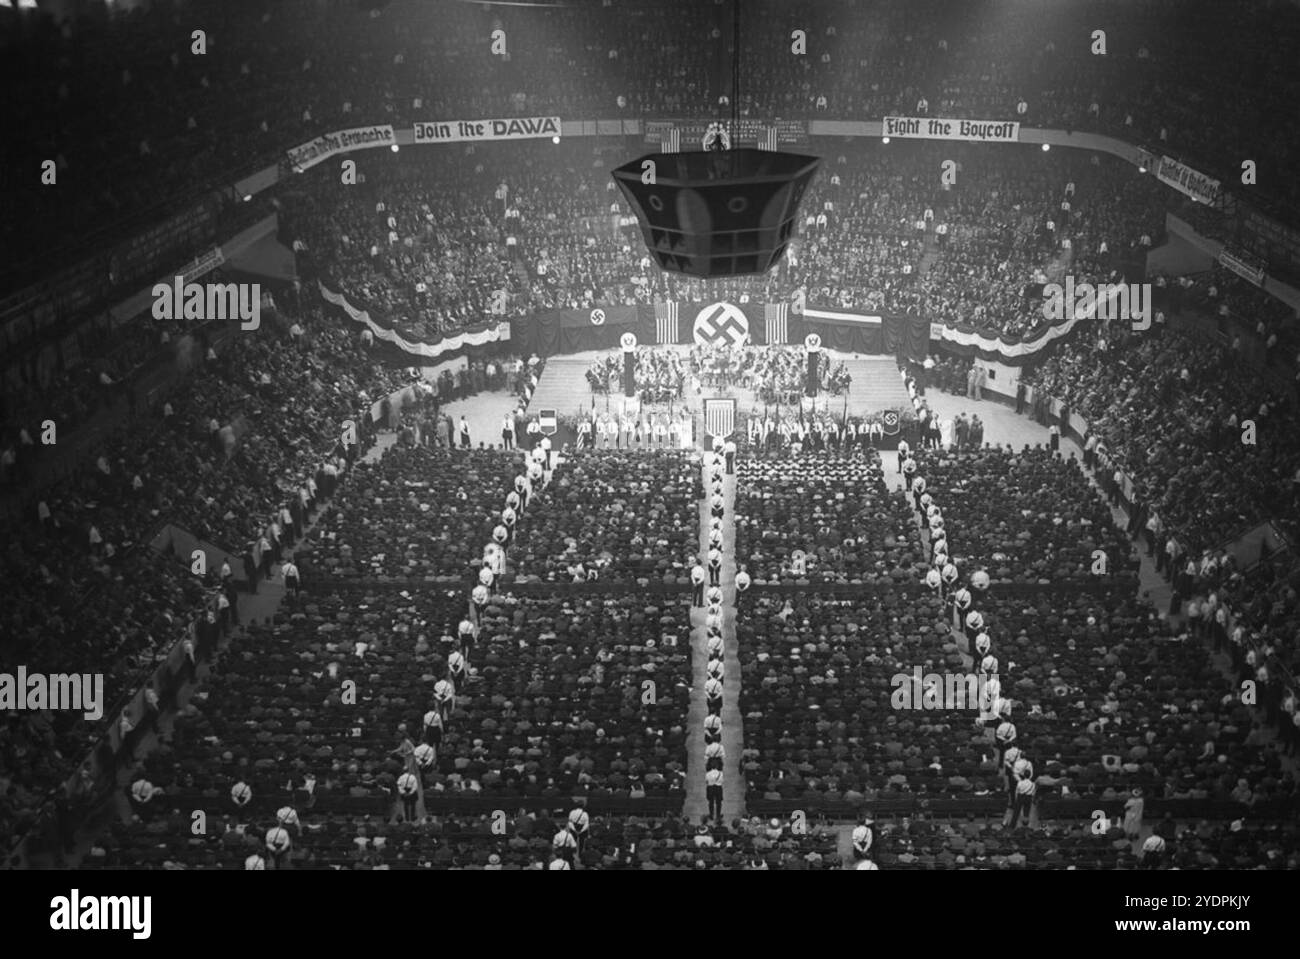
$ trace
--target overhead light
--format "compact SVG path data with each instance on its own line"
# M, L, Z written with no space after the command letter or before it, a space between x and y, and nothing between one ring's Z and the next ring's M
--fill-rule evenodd
M1043 143L1041 148L1043 152L1049 152L1051 147L1050 143Z
M889 144L891 138L888 136L884 136L882 139L882 143L885 144Z
M390 146L391 151L395 153L399 152L399 146L396 142Z

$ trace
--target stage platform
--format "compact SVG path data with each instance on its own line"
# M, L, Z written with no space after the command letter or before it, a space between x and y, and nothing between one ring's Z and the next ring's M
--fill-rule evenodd
M834 396L824 393L818 397L818 408L827 410L838 419L846 409L849 416L862 416L888 409L910 409L911 402L893 357L846 353L827 350L833 364L844 363L850 376L850 389L844 394ZM540 409L554 408L561 416L576 416L579 412L591 409L594 395L596 410L615 409L622 398L621 394L593 394L585 374L598 359L613 355L618 351L587 351L549 358L529 407L531 415ZM740 413L762 412L765 404L749 389L737 388L727 391L716 391L706 387L702 394L683 397L690 408L698 412L705 396L735 396ZM666 346L653 348L688 354L689 348Z

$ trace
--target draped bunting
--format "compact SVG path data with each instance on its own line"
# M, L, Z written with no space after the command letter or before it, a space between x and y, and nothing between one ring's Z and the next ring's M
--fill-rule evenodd
M429 361L471 347L509 339L520 354L546 356L593 350L617 350L622 333L632 331L644 346L658 343L660 330L653 305L620 306L559 310L471 326L457 334L429 342L399 331L391 321L357 308L343 294L335 292L328 276L318 280L323 297L353 320L370 328L376 338L392 344L415 357ZM922 317L892 314L866 314L838 308L807 307L803 313L788 312L788 343L799 345L810 332L820 334L824 347L838 351L903 357L921 361L936 345L953 354L1017 367L1033 362L1040 351L1073 331L1075 326L1089 317L1082 315L1042 324L1028 336L991 336L967 324L939 326ZM765 303L732 304L747 317L751 345L767 345L768 326ZM679 302L678 344L693 344L695 317L711 304Z
M510 326L506 323L486 323L472 326L453 336L442 337L435 341L426 341L403 335L385 317L376 318L353 305L346 296L331 289L328 277L322 276L317 282L323 299L340 310L353 321L367 327L377 340L392 344L415 358L424 361L446 358L457 352L471 346L478 346L510 339Z

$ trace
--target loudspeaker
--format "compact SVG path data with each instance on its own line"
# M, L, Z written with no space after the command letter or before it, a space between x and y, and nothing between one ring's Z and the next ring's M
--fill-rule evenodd
M777 151L738 149L699 152L647 155L613 170L612 175L637 217L648 250L663 270L703 278L764 274L780 260L796 226L800 203L821 162L820 158ZM653 163L654 183L642 182L648 163Z

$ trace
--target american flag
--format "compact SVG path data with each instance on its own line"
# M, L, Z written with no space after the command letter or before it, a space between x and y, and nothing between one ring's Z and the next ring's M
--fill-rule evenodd
M777 151L777 128L774 126L768 126L762 128L758 138L757 148L761 150L772 151Z
M788 326L789 304L785 302L767 303L765 307L765 322L767 341L768 345L783 344L788 343Z
M709 436L725 438L731 435L735 427L735 418L737 401L733 398L706 398L704 402L705 431Z
M655 302L655 310L657 334L657 341L660 345L677 344L679 335L678 315L678 303L675 301Z
M669 129L661 134L661 153L676 153L680 152L680 130L675 127Z

